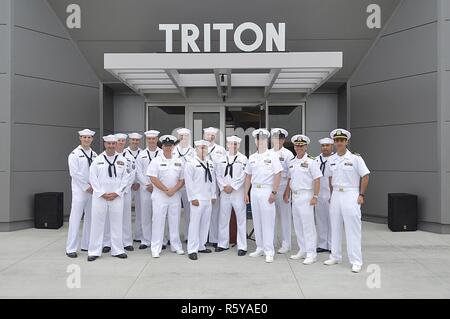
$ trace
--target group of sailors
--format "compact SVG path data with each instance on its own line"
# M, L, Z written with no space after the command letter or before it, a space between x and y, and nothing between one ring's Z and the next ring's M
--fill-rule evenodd
M241 137L231 135L226 138L226 149L216 143L218 129L210 127L204 129L203 139L195 141L191 147L191 131L186 128L177 129L177 136L167 135L160 136L160 132L155 130L145 131L146 149L140 149L142 135L135 133L103 136L104 152L98 155L90 148L95 132L86 129L79 132L80 145L67 157L72 181L72 202L66 251L67 257L76 258L79 245L79 230L82 219L84 224L81 239L81 251L88 251L88 261L95 261L103 252L119 258L128 258L126 253L134 250L133 241L139 242L139 249L149 249L153 258L159 258L162 251L167 248L179 255L185 254L180 235L180 216L183 211L184 223L183 234L189 259L197 261L199 253L203 253L220 252L230 249L230 217L234 209L237 225L237 256L247 255L247 205L250 204L256 245L256 250L250 253L250 257L264 256L267 263L273 262L275 254L276 228L278 223L281 246L277 251L278 255L291 252L291 231L293 222L299 250L289 258L302 261L306 266L316 262L318 253L326 252L330 254L324 265L333 265L342 262L342 236L345 229L348 256L353 272L360 272L362 267L361 238L361 212L370 172L361 156L348 150L351 133L344 129L334 129L328 137L320 140L321 154L315 158L306 153L311 139L299 133L291 138L296 155L284 147L288 133L284 128L257 129L252 132L257 151L248 158L240 152ZM134 228L132 224L132 205L133 199L135 210Z

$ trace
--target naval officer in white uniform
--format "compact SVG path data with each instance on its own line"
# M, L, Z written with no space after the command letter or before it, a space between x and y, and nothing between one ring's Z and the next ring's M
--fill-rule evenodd
M191 131L186 128L179 128L177 132L179 143L175 146L174 151L174 156L182 159L183 167L183 171L186 162L195 157L195 151L191 144ZM183 207L184 225L184 239L187 243L189 225L190 215L190 204L188 200L185 187L180 190L181 195L181 199Z
M299 248L299 252L289 258L294 259L305 259L302 264L309 265L315 263L317 255L316 249L317 245L317 235L314 216L314 207L317 203L320 189L320 178L322 174L314 157L310 156L306 153L308 144L310 143L310 139L304 135L294 135L291 140L294 145L296 157L289 162L288 173L289 178L288 185L284 195L286 201L292 193L292 206L294 226L295 231Z
M277 219L279 222L280 228L281 246L277 253L282 254L289 252L291 249L291 239L292 219L291 204L289 199L287 202L283 199L283 195L287 187L288 175L288 169L289 163L294 157L292 152L284 147L285 140L289 133L284 129L280 128L273 128L271 131L271 141L272 145L271 152L276 153L283 168L280 184L279 191L277 194L275 203Z
M268 151L268 139L271 133L265 129L256 129L252 134L255 139L258 151L250 156L245 170L246 174L245 189L245 201L248 205L250 201L248 194L251 185L251 202L254 230L256 242L256 250L248 256L252 257L256 257L265 255L265 261L269 263L273 262L274 258L274 237L276 210L275 206L276 196L278 192L283 168L276 153Z
M80 145L69 154L68 159L69 171L71 178L72 197L71 210L69 220L69 227L66 248L66 255L71 258L76 258L79 244L79 233L80 223L84 212L84 218L83 233L81 243L81 248L84 252L88 250L91 224L91 204L93 190L89 180L89 169L93 161L98 156L91 148L91 146L95 132L89 129L85 129L78 132L80 141Z
M136 160L137 174L140 186L141 214L143 237L139 249L145 249L150 247L152 235L151 236L152 228L152 202L151 198L153 190L153 186L151 182L150 177L146 175L148 167L153 159L162 154L162 150L157 145L160 132L156 130L150 130L144 133L146 137L147 148L140 153Z
M321 154L316 158L323 176L320 179L320 191L318 201L315 207L315 214L318 237L317 244L317 253L326 252L331 252L331 228L329 207L330 195L329 177L330 177L329 157L333 154L334 141L330 138L323 138L319 140L321 147Z
M334 141L337 153L330 157L330 187L331 191L330 212L330 216L332 229L331 252L329 259L325 261L325 265L332 265L340 263L342 259L341 246L342 234L343 226L345 230L347 249L349 260L352 265L352 272L356 273L360 272L363 265L361 247L361 206L364 202L365 193L368 185L370 172L363 159L359 154L350 152L347 148L348 141L351 137L351 133L344 129L336 129L331 132L330 136Z
M246 235L247 227L246 205L244 199L245 168L247 163L247 157L239 152L241 138L235 136L227 137L227 144L228 152L216 163L216 176L218 185L220 192L219 236L218 246L214 251L219 252L229 249L229 229L231 212L234 207L237 224L237 242L238 256L245 256L247 251L247 239Z
M147 174L150 178L154 188L152 195L153 216L152 219L152 238L151 245L152 257L159 258L163 243L166 220L168 220L168 226L171 250L179 255L183 255L184 253L180 239L179 225L181 206L181 195L180 190L184 185L183 159L178 157L173 157L173 149L177 138L170 135L165 135L160 138L162 145L162 155L155 158L150 164L147 170Z
M220 138L219 133L219 129L213 127L209 127L204 129L204 140L209 141L208 152L208 159L212 161L215 166L220 158L224 156L226 152L225 148L215 142ZM214 203L212 207L211 218L208 241L208 245L215 247L217 247L218 239L219 218L220 204L220 193L216 194L217 199Z
M105 151L94 160L90 168L90 182L93 188L92 211L92 220L91 231L88 255L88 261L94 261L101 255L104 236L105 222L108 215L109 219L111 232L111 252L112 256L120 258L127 258L123 248L122 232L123 212L123 197L129 182L126 159L115 151L117 139L114 135L103 136Z
M184 175L187 194L190 205L190 219L188 241L188 255L191 260L197 260L197 253L211 253L211 250L206 248L206 243L210 226L212 204L216 201L217 187L213 162L208 159L208 148L209 142L204 140L199 140L194 143L196 148L196 157L192 159L185 164Z

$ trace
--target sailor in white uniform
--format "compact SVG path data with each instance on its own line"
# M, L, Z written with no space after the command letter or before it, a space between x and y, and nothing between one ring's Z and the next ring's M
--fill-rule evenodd
M140 153L136 160L137 174L140 186L141 214L143 237L139 249L145 249L151 246L152 218L152 202L151 197L153 190L153 186L151 182L150 177L146 175L148 167L153 159L162 154L162 150L157 146L158 138L160 132L155 130L151 130L144 133L146 137L147 148Z
M106 217L109 216L110 227L111 231L111 252L112 256L120 258L127 258L123 248L122 232L123 212L123 197L129 182L126 159L115 151L117 139L114 135L103 136L105 151L94 160L90 168L90 182L93 188L92 211L92 220L91 231L88 255L88 261L94 261L101 255L104 235Z
M183 171L186 162L195 157L195 151L191 144L191 131L186 128L179 128L177 132L179 143L175 147L173 153L174 153L174 157L178 157L182 159L183 167ZM187 243L189 225L190 215L190 204L187 198L187 194L184 186L180 191L181 195L181 199L183 207L184 223L184 239Z
M310 143L310 139L304 135L294 135L291 140L294 145L296 157L289 162L289 179L288 186L283 197L287 199L292 193L292 206L294 226L295 231L299 248L299 252L289 258L294 259L305 259L302 264L309 265L316 262L317 254L316 250L317 244L317 235L314 216L314 207L317 203L320 189L320 178L322 174L314 157L310 156L306 153L308 144Z
M285 129L279 128L273 128L271 131L271 140L272 144L271 152L275 152L278 156L281 164L283 166L283 170L281 174L281 180L279 190L277 194L275 204L278 223L280 227L281 246L278 252L280 254L288 253L291 249L291 240L292 218L291 205L290 200L286 201L283 200L283 195L287 187L288 176L288 169L289 163L294 157L292 152L284 147L285 140L289 134Z
M196 148L196 157L192 159L185 164L184 175L187 194L190 205L190 219L188 239L188 255L191 260L197 260L197 253L211 253L211 250L206 248L206 244L210 224L212 204L216 199L217 191L217 187L213 162L208 159L208 148L209 142L204 140L199 140L194 143Z
M268 140L270 133L265 129L256 129L252 134L255 139L257 147L257 152L251 155L246 166L245 199L247 205L250 201L248 194L251 185L251 202L254 230L256 242L256 250L249 255L251 257L256 257L265 255L265 261L269 263L273 262L274 258L274 237L276 210L275 206L276 196L278 192L283 168L276 153L268 151Z
M241 138L234 136L231 136L227 138L228 152L216 163L216 176L218 185L220 192L219 236L218 246L214 251L219 252L229 249L229 229L231 212L234 208L237 224L237 242L238 256L244 256L247 252L247 242L246 205L244 199L245 168L247 163L247 157L239 152Z
M329 259L325 261L325 265L332 265L340 263L342 259L341 246L342 234L343 226L345 230L347 249L349 260L352 265L352 272L356 273L360 272L363 265L361 247L361 205L364 204L364 197L368 185L370 172L361 156L356 153L352 153L347 149L348 141L351 137L351 133L343 129L336 129L331 132L330 136L334 141L336 149L336 153L329 158L330 166L330 187L331 191L330 212L330 216L332 229L331 234L331 253Z
M315 214L318 237L317 246L317 253L326 252L331 252L331 228L329 207L330 195L329 177L330 177L329 157L333 154L333 149L334 141L330 138L324 138L319 140L321 147L321 154L316 158L323 176L320 178L320 191L318 201L315 207Z
M165 135L160 138L163 153L152 161L147 170L147 174L150 178L154 187L152 195L153 216L152 221L152 238L151 245L152 257L159 258L162 249L166 220L168 220L168 225L171 251L179 255L184 255L180 238L179 228L181 205L181 195L180 190L184 184L183 159L178 157L173 157L173 149L177 138L170 135Z
M89 180L89 169L93 161L98 155L91 149L91 145L95 132L87 129L78 132L80 141L80 145L69 154L68 158L69 172L71 177L72 199L69 221L69 227L66 248L66 255L71 258L76 258L79 244L79 233L80 223L84 212L84 218L83 233L81 243L81 250L88 251L89 243L91 220L91 203L93 190Z
M134 228L134 238L132 234L131 236L135 239L133 241L141 242L142 238L142 222L141 218L140 197L140 185L137 177L136 162L137 158L142 151L140 147L142 138L141 134L135 132L128 135L128 139L129 145L125 150L127 157L134 162L135 177L131 186L130 209L134 200L135 215Z
M215 166L220 158L224 156L226 152L225 148L215 142L220 138L218 128L209 127L204 129L204 140L209 141L208 152L208 159L212 161ZM218 239L219 216L220 206L220 193L216 194L217 200L213 203L211 215L210 230L209 228L208 246L217 247Z

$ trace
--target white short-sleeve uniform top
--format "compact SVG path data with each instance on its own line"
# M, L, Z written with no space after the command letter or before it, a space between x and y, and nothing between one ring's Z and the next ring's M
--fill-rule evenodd
M322 173L317 163L314 158L305 153L305 155L300 159L297 157L290 161L289 166L290 188L295 192L301 190L309 190L313 189L313 181L318 178L322 177Z
M262 153L256 153L252 154L249 158L248 163L245 169L246 174L251 175L251 184L268 185L273 185L275 175L282 172L283 168L276 153L267 150L266 152Z
M360 178L366 175L370 174L370 172L361 156L357 154L352 154L348 149L342 157L337 154L332 155L329 159L330 167L330 172L332 183L333 188L360 188Z

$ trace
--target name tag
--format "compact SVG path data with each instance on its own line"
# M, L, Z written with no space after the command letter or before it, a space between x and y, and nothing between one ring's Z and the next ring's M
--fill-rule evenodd
M196 167L203 167L200 165L196 165Z
M308 163L301 163L301 167L306 168L310 167L309 166Z
M149 157L147 156L142 156L142 158L146 158L145 159Z
M271 160L270 159L266 159L265 161L264 159L264 163L269 164L271 163Z
M86 157L83 155L78 156L81 158L82 158Z
M167 164L160 164L160 166L164 166L163 167L167 166Z
M345 166L353 166L353 163L349 162L344 163Z
M175 163L174 165L177 167L181 167L182 166L181 163Z
M282 157L279 158L280 161L284 161L284 158Z
M96 164L100 165L104 164L104 162L99 162Z
M124 162L122 161L117 161L117 164L123 166L124 164Z
M293 168L293 165L292 165L290 166L289 167L289 168Z

